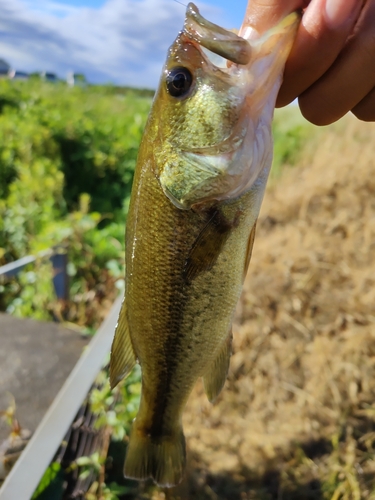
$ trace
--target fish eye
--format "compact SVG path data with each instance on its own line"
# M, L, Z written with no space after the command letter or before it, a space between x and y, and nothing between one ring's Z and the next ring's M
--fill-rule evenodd
M193 79L191 72L187 68L183 67L175 67L168 71L166 78L166 82L167 90L170 95L174 97L181 97L187 94L192 85Z

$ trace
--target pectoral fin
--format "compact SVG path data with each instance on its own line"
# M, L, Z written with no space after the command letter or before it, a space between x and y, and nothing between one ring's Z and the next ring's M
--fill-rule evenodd
M230 358L232 350L232 332L231 330L228 336L223 343L216 357L203 377L204 387L207 396L210 402L214 401L221 391L224 385L228 373Z
M130 336L130 333L128 325L125 299L120 312L118 323L115 330L115 334L111 349L110 370L110 384L112 389L125 377L130 373L136 363L136 356L134 352Z
M228 221L218 209L213 209L209 214L209 219L206 225L202 230L193 245L185 263L184 276L187 281L195 279L199 274L212 268L222 250L222 249L230 234L231 229L236 226L236 220L233 222Z

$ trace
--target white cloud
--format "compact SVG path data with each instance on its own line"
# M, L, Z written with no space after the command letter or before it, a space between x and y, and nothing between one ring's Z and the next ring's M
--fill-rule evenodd
M109 0L100 8L90 8L67 6L51 0L0 0L0 58L6 59L16 69L28 71L44 70L55 72L63 78L69 70L85 73L90 82L110 82L145 87L155 87L169 46L182 26L184 18L184 7L172 0ZM206 6L203 14L217 22L220 10Z

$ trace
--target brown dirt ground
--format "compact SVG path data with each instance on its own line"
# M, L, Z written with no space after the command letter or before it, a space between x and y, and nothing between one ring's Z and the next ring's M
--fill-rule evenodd
M305 147L297 167L285 169L282 176L273 180L267 192L261 214L252 259L234 324L234 352L226 385L214 407L208 403L200 383L196 386L185 412L184 425L188 448L188 475L180 487L164 492L154 491L151 498L212 500L281 499L375 499L375 124L364 124L349 116L337 124L318 131Z

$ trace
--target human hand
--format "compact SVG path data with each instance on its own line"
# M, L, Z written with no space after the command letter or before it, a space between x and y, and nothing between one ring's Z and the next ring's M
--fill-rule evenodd
M305 8L295 43L285 67L284 79L277 101L277 106L282 107L298 97L300 109L305 118L317 125L324 125L334 122L351 110L360 120L375 121L375 0L250 0L246 15L250 17L253 26L261 30L273 25L282 16L298 8Z

